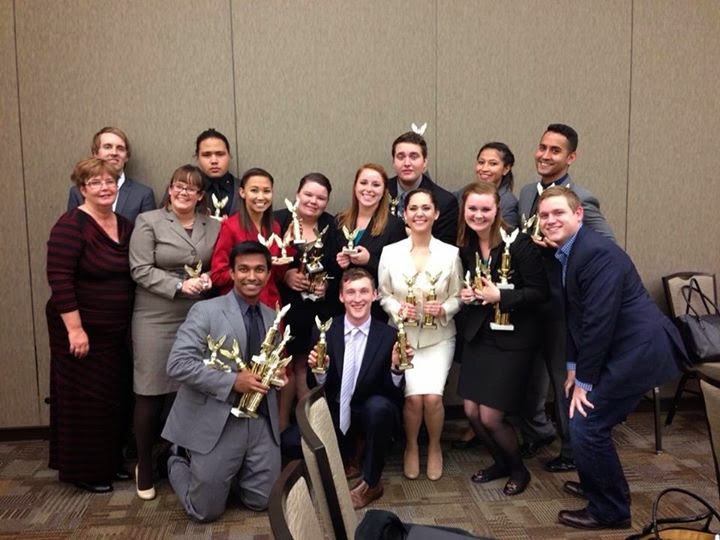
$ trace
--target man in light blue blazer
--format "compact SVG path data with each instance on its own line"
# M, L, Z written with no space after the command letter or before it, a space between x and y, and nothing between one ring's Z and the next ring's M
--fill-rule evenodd
M523 441L523 454L529 458L542 446L554 441L555 431L545 412L545 401L549 386L553 388L555 418L561 446L559 455L546 463L544 468L551 472L565 472L575 469L569 435L567 409L564 405L563 384L565 377L564 318L562 289L559 280L559 267L554 257L555 247L542 240L536 240L542 252L551 292L550 299L540 308L542 315L538 320L543 324L541 349L531 373L520 425ZM562 124L550 124L542 136L534 156L539 180L524 186L520 193L518 207L521 217L529 218L537 213L539 194L550 186L570 186L581 200L584 213L584 225L615 243L613 231L602 214L598 200L592 193L575 184L568 173L570 166L577 158L578 134L572 127Z
M156 205L153 191L148 187L126 176L124 170L125 166L131 155L131 148L127 136L121 129L113 127L104 127L94 135L91 149L93 156L108 162L117 170L120 175L118 179L118 193L117 198L113 206L113 210L133 223L140 213L155 209ZM84 200L78 188L74 186L70 189L67 208L68 212L82 204Z
M266 247L256 242L242 242L233 248L230 257L234 288L224 296L196 303L180 328L168 359L167 372L181 384L163 431L162 436L176 445L174 454L168 459L168 476L173 489L190 517L199 522L210 522L222 516L231 488L247 508L257 511L266 510L271 488L280 473L281 463L276 390L263 385L260 377L249 370L236 371L235 362L227 361L232 370L228 372L207 367L202 360L210 358L207 341L208 335L217 340L225 336L225 349L237 339L243 360L248 362L252 355L259 352L260 342L274 319L274 311L258 302L260 293L270 277L271 257ZM258 391L266 395L258 409L259 418L238 418L230 412L243 393Z

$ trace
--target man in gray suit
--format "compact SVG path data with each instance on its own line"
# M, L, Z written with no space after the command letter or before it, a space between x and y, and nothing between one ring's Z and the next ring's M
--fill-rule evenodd
M116 200L112 207L114 211L134 223L138 215L143 212L156 209L156 205L153 191L148 187L126 176L124 172L125 166L131 155L131 148L127 136L121 129L113 127L104 127L94 135L91 150L93 156L108 162L117 170L120 175L118 179L118 192ZM84 203L84 199L77 188L75 185L70 189L67 208L69 211Z
M544 464L547 471L562 472L575 469L568 427L568 409L565 402L563 386L566 376L564 301L560 279L560 268L554 256L556 246L545 239L534 239L541 248L551 290L550 298L540 309L539 323L543 326L541 348L531 373L520 425L523 441L522 451L525 457L531 457L543 446L553 442L555 431L545 412L545 401L549 385L552 384L554 399L554 409L558 433L561 439L560 455ZM570 186L581 200L584 211L584 225L615 242L613 232L600 210L598 199L591 193L572 181L568 171L577 156L578 134L572 127L562 124L550 124L542 136L535 154L536 169L540 179L525 186L521 190L518 205L521 216L528 219L537 213L539 194L550 186Z
M261 342L274 317L274 311L258 302L260 293L270 277L271 257L266 247L256 242L242 242L234 247L230 255L233 290L221 297L196 303L179 330L167 364L168 375L182 383L161 436L176 444L174 454L168 459L168 477L173 488L191 519L203 522L213 521L223 514L231 488L247 508L257 511L266 509L271 488L280 473L281 463L277 397L275 391L262 384L260 377L249 370L235 371L235 362L227 362L234 371L226 372L210 368L202 360L209 357L207 337L219 338L226 336L225 344L237 339L244 361L259 352ZM242 393L258 391L266 395L258 410L260 416L256 419L237 418L230 412Z

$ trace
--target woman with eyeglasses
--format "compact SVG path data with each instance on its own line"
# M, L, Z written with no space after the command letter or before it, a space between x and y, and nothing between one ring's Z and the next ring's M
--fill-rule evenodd
M220 222L210 218L204 203L203 181L199 170L191 165L183 165L173 172L167 191L166 207L139 215L130 242L129 258L132 276L137 284L132 324L134 373L133 382L135 396L134 425L138 456L136 472L136 493L142 500L154 499L152 450L160 431L160 421L166 398L177 390L178 384L166 375L166 362L177 332L193 303L209 295L212 285L209 274L211 256L220 228Z
M110 163L92 157L76 164L71 178L84 198L84 203L62 215L51 230L47 246L47 275L51 293L46 309L50 348L50 441L49 466L59 471L59 480L75 484L79 488L95 493L111 492L114 480L127 480L131 477L124 468L122 446L129 422L131 366L128 340L133 307L134 285L130 273L128 251L133 224L112 210L116 198L118 172Z

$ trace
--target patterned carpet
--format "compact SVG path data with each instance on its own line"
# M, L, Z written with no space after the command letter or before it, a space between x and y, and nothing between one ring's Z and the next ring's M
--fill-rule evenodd
M227 538L268 539L272 537L266 514L249 512L231 500L227 513L217 522L206 526L188 521L166 480L158 485L158 498L145 503L135 496L133 482L116 483L114 493L105 495L86 494L69 485L59 483L55 472L47 469L47 443L43 441L0 442L0 538L67 539L91 538L96 539ZM502 495L503 480L477 486L469 481L469 475L488 463L488 455L481 449L458 451L449 449L449 441L455 438L462 425L460 421L448 421L445 431L445 475L437 483L426 480L408 481L402 477L401 452L396 448L390 457L385 473L385 495L372 507L390 510L398 514L403 521L459 527L485 536L506 539L623 539L631 532L590 533L567 528L556 524L557 511L566 508L580 508L583 502L562 492L563 481L576 478L572 473L556 474L543 472L541 461L553 457L558 446L543 449L538 457L527 462L534 477L527 491L513 499ZM690 489L717 505L718 489L703 412L680 412L671 427L664 430L664 454L654 454L652 414L644 412L636 413L615 431L615 437L631 488L633 500L633 529L638 530L648 521L654 496L664 487L675 486ZM689 509L684 502L674 499L667 509L672 513L685 514Z

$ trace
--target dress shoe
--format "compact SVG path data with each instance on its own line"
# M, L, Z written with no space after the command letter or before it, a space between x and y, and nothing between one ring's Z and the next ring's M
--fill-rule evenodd
M363 508L373 501L379 498L383 495L383 483L381 479L376 486L371 487L363 480L351 490L350 494L354 509L357 510Z
M347 463L349 464L344 465L344 470L346 479L350 480L358 478L361 476L361 472L358 466L352 463Z
M406 448L404 453L403 464L403 473L406 478L412 480L417 479L419 475L419 452L417 448L415 451L410 451Z
M113 492L113 485L109 482L75 482L74 485L79 488L92 493L97 493L99 494Z
M508 496L513 496L522 493L527 487L531 478L530 472L524 468L522 473L517 473L517 478L510 477L503 489L503 493Z
M114 476L114 479L120 481L127 481L131 479L132 479L132 474L131 476L130 472L123 468L119 468L116 472Z
M563 485L563 490L567 493L580 498L586 498L582 487L580 483L575 481L566 481Z
M464 450L476 447L480 445L481 443L480 439L476 436L468 440L456 440L451 443L451 448L459 450Z
M491 481L509 476L509 470L499 464L493 464L493 465L485 469L479 471L471 476L471 481L475 483L486 483Z
M580 529L627 529L631 527L631 522L630 518L614 522L601 522L591 516L586 509L576 510L561 510L558 515L558 520L561 524Z
M428 448L428 459L426 473L429 480L436 481L442 477L443 473L443 458L441 449L438 445L438 448L434 450Z
M551 472L567 472L576 470L576 466L574 461L572 458L568 458L561 456L559 456L545 463L544 467L546 471Z
M139 488L138 479L139 475L138 474L138 467L136 464L135 470L135 474L136 492L139 498L143 500L153 500L156 496L156 491L154 486L151 486L150 488L142 490Z
M521 457L524 459L528 459L534 457L538 453L540 449L553 443L555 436L550 436L545 438L534 441L525 442L521 445L520 449Z

